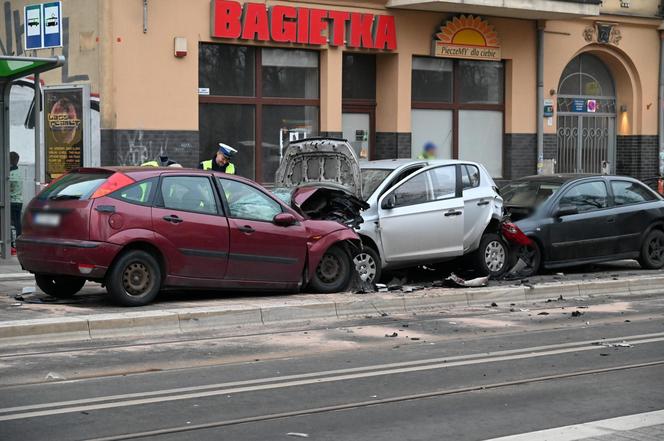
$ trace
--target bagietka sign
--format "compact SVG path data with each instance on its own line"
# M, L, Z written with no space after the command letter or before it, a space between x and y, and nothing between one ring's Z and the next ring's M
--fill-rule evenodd
M212 24L211 35L216 38L237 39L311 45L319 46L324 45L386 50L396 50L396 32L394 16L290 6L280 5L269 7L262 3L241 3L229 0L212 0L211 5Z

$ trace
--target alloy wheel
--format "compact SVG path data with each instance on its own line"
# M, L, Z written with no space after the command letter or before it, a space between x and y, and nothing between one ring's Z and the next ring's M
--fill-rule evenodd
M484 255L486 265L489 270L494 273L500 271L504 267L506 259L506 254L504 246L498 241L494 240L494 241L489 242L485 248Z
M652 238L648 245L648 254L651 259L656 263L661 264L664 260L664 244L661 237L657 236Z
M361 280L364 281L373 282L376 276L377 270L375 261L372 256L367 253L360 253L354 257L353 261L355 268L359 275Z

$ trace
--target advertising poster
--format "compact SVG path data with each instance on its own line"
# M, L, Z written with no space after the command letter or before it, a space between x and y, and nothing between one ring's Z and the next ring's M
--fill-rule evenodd
M44 91L44 121L46 166L46 177L48 182L73 169L83 166L84 137L83 114L83 90L78 88L70 89L53 89Z

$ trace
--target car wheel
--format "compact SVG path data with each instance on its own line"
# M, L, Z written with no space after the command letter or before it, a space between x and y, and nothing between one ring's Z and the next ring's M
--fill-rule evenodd
M542 257L540 247L536 242L532 241L531 245L522 245L517 248L512 259L511 267L514 267L520 259L524 262L525 266L518 271L517 275L521 277L530 277L535 275L539 272Z
M640 265L644 268L649 269L659 269L664 267L664 232L657 230L653 230L647 235L642 247L639 260Z
M487 233L482 238L475 257L477 269L483 274L493 278L499 277L507 271L508 267L508 249L506 244L497 234L491 233Z
M330 247L322 257L310 283L311 288L318 292L325 293L330 293L342 291L346 289L350 281L351 275L351 260L347 253L339 247Z
M381 261L377 252L369 247L365 246L362 251L357 254L353 259L353 262L355 269L359 275L361 280L371 283L378 283L381 279Z
M84 278L68 276L55 276L39 274L35 274L35 280L37 285L44 293L57 298L71 298L82 289L86 281Z
M133 250L122 255L111 269L106 282L108 292L115 302L125 306L140 306L145 305L153 301L159 292L161 285L161 269L155 257L149 253L141 250Z

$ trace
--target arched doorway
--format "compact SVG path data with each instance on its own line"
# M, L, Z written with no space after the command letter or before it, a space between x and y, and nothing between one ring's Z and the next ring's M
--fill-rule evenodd
M612 76L605 64L597 57L587 52L574 58L565 68L558 85L557 116L557 138L556 171L563 173L599 173L603 171L603 165L608 164L610 170L614 170L616 137L615 126L616 106L615 89Z

